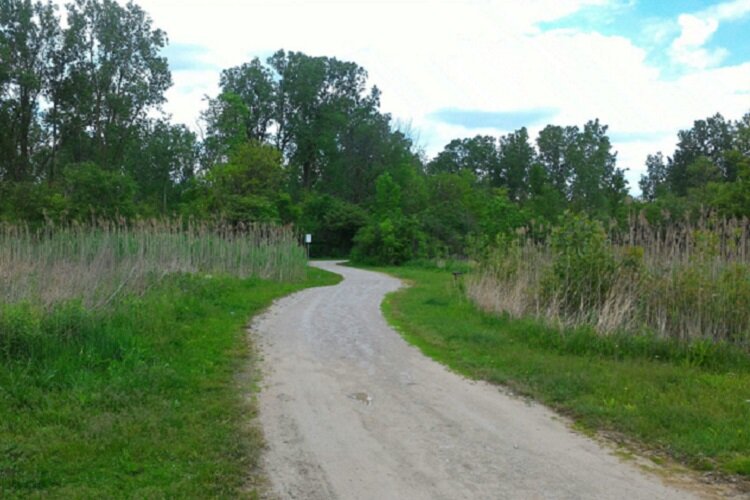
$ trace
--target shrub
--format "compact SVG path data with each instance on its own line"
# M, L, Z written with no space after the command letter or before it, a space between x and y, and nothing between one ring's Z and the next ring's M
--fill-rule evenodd
M562 218L562 224L552 232L551 242L554 258L551 271L545 283L545 289L556 297L568 313L585 314L603 304L613 284L617 267L613 253L607 242L607 236L600 222L591 220L584 215L576 215L566 212Z
M379 221L374 221L361 229L354 238L355 245L352 251L352 259L359 262L374 264L397 265L420 256L420 250L424 245L424 236L419 230L416 222L412 218L400 217L386 217Z

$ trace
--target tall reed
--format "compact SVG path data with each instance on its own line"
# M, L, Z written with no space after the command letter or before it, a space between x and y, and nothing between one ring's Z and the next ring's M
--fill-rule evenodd
M304 252L292 228L257 224L239 226L215 223L174 220L144 220L129 223L102 221L87 225L76 223L60 226L49 225L35 231L24 225L0 225L0 304L28 302L47 307L66 300L80 300L85 307L103 307L124 292L140 292L170 273L185 273L230 274L241 277L257 277L282 281L302 279L306 262Z
M542 240L521 237L498 246L489 252L479 268L467 281L467 295L482 309L518 317L533 316L566 327L588 325L605 335L615 333L652 333L664 338L683 340L707 339L747 345L750 341L750 222L746 219L720 219L706 215L696 222L676 221L667 225L652 226L642 217L633 217L626 232L613 232L607 236L602 227L568 214L562 228L550 238Z

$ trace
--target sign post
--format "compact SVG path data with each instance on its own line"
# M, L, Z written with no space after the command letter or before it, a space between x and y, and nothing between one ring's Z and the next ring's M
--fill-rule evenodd
M305 240L307 255L308 261L310 257L310 246L312 242L312 235L308 233L308 234L305 235Z

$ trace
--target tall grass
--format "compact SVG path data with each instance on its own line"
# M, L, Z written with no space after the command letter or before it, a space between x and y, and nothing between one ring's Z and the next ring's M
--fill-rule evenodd
M668 225L654 226L641 217L632 218L627 231L607 234L601 224L568 213L564 222L550 237L541 241L523 237L499 245L488 253L478 271L467 279L467 295L482 309L518 317L534 316L564 327L592 326L601 334L654 334L660 337L682 341L708 340L729 342L745 346L750 342L750 220L722 219L705 216L696 222L678 221Z
M140 293L171 273L191 273L228 274L239 277L256 277L281 281L300 281L305 275L305 255L292 228L266 225L229 226L224 224L173 220L146 220L131 223L102 221L91 225L72 224L63 226L48 226L35 231L24 225L0 225L0 305L26 302L47 307L70 300L80 300L85 307L101 308L123 293Z

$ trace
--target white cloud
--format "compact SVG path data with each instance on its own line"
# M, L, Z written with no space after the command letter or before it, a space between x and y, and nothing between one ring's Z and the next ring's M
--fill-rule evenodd
M750 14L750 0L735 0L719 4L704 11L703 14L718 19L719 21L732 20L736 20Z
M694 15L684 14L679 16L678 20L681 30L681 35L671 44L670 54L675 61L695 69L701 69L719 65L728 54L725 49L719 48L712 50L703 47L719 27L719 20L715 18L701 18Z
M715 5L700 12L689 14L683 14L678 17L678 22L680 29L680 35L675 39L670 48L670 54L674 61L693 69L702 69L717 66L727 57L728 51L724 48L709 49L704 47L719 27L720 23L738 20L750 14L750 0L734 0Z

